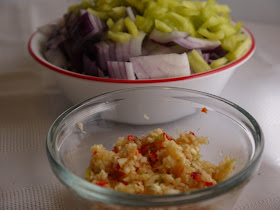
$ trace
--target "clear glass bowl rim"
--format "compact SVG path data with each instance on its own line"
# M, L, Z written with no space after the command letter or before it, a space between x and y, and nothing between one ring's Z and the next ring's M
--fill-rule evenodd
M264 137L261 128L256 120L245 110L236 104L228 100L218 96L195 90L175 87L153 86L149 86L147 87L140 87L118 90L99 95L71 107L60 115L53 123L48 131L46 145L47 154L52 170L61 182L73 191L82 197L88 200L114 205L120 205L136 207L151 207L174 206L175 201L177 205L186 205L213 198L233 190L241 186L250 180L260 163L262 154L264 149ZM224 181L213 186L199 190L177 194L163 195L140 195L123 193L101 187L90 183L72 173L67 169L55 158L53 149L52 148L56 138L56 129L63 120L72 113L79 110L95 101L115 94L138 90L142 89L153 89L166 91L182 91L218 100L230 106L238 111L246 117L252 124L256 131L254 137L255 151L251 159L243 169L236 174Z

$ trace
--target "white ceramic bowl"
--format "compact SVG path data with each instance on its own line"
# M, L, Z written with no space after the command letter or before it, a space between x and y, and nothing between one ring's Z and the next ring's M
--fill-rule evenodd
M108 92L120 89L149 86L161 86L178 87L198 90L217 95L219 95L227 83L236 68L245 63L253 54L255 50L255 40L251 32L247 28L243 27L242 31L252 39L252 43L247 53L240 58L222 67L203 73L196 74L188 76L174 78L143 80L125 80L105 78L95 77L81 74L69 71L56 66L46 60L43 54L45 43L48 37L37 31L32 34L28 44L28 49L32 57L41 64L50 72L54 75L51 76L57 81L57 85L61 88L67 97L74 103L78 103L95 96Z

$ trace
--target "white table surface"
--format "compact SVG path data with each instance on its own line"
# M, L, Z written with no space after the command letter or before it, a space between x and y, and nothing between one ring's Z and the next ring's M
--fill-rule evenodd
M20 53L26 43L10 41L3 41L0 35L0 60L2 68L0 70L0 209L71 209L68 196L64 188L53 174L48 163L45 151L45 139L49 127L59 114L72 105L57 88L53 88L50 78L46 79L41 71L41 66L37 64L27 55L26 51ZM256 118L263 130L265 138L265 148L262 163L258 174L245 188L234 209L258 210L275 209L280 209L280 116L280 25L272 25L253 22L245 22L245 24L255 35L257 47L255 54L248 62L237 70L222 93L222 96L236 103L245 109ZM12 50L19 46L18 50ZM21 53L25 55L20 57Z

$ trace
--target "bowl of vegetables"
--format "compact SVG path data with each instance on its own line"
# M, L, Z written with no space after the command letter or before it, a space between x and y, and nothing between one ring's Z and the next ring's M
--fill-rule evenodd
M102 0L90 1L84 0L79 4L69 7L65 15L52 23L46 24L33 33L29 41L28 48L32 57L47 69L67 96L75 103L80 102L88 98L110 91L126 88L149 86L169 86L195 89L219 95L236 68L243 64L253 55L255 48L255 41L251 32L239 22L232 21L230 15L230 8L226 5L217 4L215 0L199 1L165 0L152 1L120 0L106 1Z

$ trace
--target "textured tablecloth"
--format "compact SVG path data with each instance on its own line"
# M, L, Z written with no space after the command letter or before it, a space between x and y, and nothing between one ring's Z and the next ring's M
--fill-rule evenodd
M71 209L71 203L64 188L52 173L47 160L45 149L46 134L51 124L59 114L72 105L50 81L45 79L44 75L41 71L41 67L28 57L26 51L22 52L25 56L20 58L21 52L6 50L18 47L22 50L22 42L17 43L13 42L2 41L0 36L0 59L2 67L0 75L0 209ZM257 46L254 56L244 65L237 70L222 93L222 96L236 103L245 109L257 119L263 130L265 138L265 147L263 159L258 175L247 185L234 208L250 210L280 209L280 138L280 52L280 25L272 25L249 22L244 24L255 34Z

